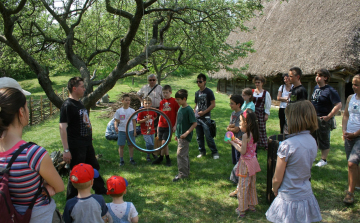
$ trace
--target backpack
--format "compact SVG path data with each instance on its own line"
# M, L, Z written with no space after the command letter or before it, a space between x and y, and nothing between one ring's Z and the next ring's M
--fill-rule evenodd
M34 197L24 215L19 214L14 207L11 200L10 195L8 184L9 182L9 175L11 166L16 159L19 154L26 148L36 143L29 142L21 146L15 153L12 157L6 168L0 168L0 172L2 173L2 178L0 181L0 214L2 223L26 223L30 222L32 211L32 209L35 204L37 197L41 194L42 190L41 186L43 181L43 177L40 177L40 182L39 187Z

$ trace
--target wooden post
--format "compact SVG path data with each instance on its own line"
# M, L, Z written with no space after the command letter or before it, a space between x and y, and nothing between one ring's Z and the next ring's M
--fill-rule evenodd
M65 97L65 90L63 86L62 93L62 99L66 98Z
M40 118L42 122L43 120L43 103L42 96L40 96Z
M235 87L236 81L235 83L235 78L234 78L231 80L233 84L233 89L232 90L233 94L237 94L235 92Z
M312 83L309 79L307 91L308 91L308 96L307 100L310 100L313 92L312 91L313 87L312 89L312 84L310 83Z
M134 77L132 77L132 85L134 85Z
M339 80L338 83L338 87L339 91L338 93L340 97L342 104L342 108L340 109L345 109L346 102L345 89L345 81L341 80Z
M223 80L225 81L225 87L224 92L226 95L227 91L227 79Z
M30 110L29 108L30 112L29 116L30 120L30 127L32 125L33 119L33 103L32 105L33 101L32 103L32 97L30 97L30 101L29 104Z

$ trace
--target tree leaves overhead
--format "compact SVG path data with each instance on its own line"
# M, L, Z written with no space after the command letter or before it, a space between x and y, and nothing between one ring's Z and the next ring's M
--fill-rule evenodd
M135 0L12 0L0 2L1 19L0 24L1 31L0 36L1 49L5 52L15 54L23 60L36 74L42 87L50 99L59 107L62 102L54 93L50 83L49 77L59 69L70 65L77 69L84 80L86 88L86 96L83 100L86 107L90 107L104 94L113 87L118 79L133 75L141 75L151 71L156 72L162 79L181 66L194 72L203 71L215 71L221 68L231 70L235 73L240 73L241 69L232 69L228 67L239 57L243 56L252 51L250 43L239 43L232 45L225 43L229 33L239 27L244 30L243 22L252 17L254 10L262 8L260 1L204 0L151 0L147 1ZM109 70L109 66L113 70L99 80L90 80L92 70ZM97 89L93 91L94 85L99 85Z

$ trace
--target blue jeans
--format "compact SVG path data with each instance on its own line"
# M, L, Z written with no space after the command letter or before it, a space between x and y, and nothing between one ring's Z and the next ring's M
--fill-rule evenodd
M154 134L150 135L143 135L144 140L146 144L146 149L149 150L153 150L154 148Z
M110 134L112 135L107 135L104 137L108 140L113 140L117 141L118 137L118 134Z
M197 121L196 134L197 132L197 140L199 147L199 152L203 154L206 154L204 137L205 134L206 141L208 146L213 154L214 154L218 153L214 140L211 136L209 128L207 124L208 123L210 123L211 118L206 119L202 119L198 118Z

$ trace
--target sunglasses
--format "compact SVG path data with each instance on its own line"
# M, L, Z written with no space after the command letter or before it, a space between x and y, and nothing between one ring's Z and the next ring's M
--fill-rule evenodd
M197 83L203 83L203 81L197 81Z
M147 81L156 81L156 79L150 79Z

